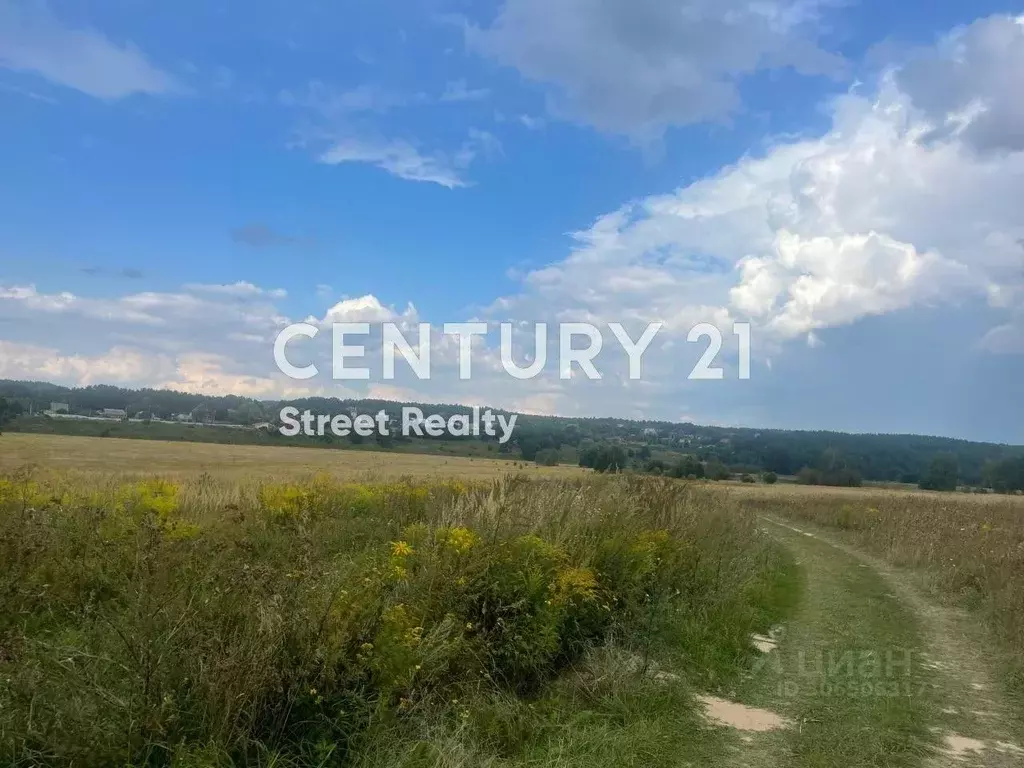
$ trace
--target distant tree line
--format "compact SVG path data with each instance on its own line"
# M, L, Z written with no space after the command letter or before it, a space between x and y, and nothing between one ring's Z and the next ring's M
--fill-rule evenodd
M544 464L572 461L604 472L628 470L680 477L723 478L737 476L796 476L802 483L856 485L864 481L902 482L948 491L955 473L957 484L1009 491L1022 490L1020 462L1024 461L1024 447L910 435L849 434L823 431L762 430L608 418L572 418L520 415L512 442L499 445L493 438L485 450ZM52 402L68 403L72 413L89 413L108 408L125 410L133 418L171 419L178 414L195 414L199 419L248 425L264 421L274 424L282 407L288 405L320 414L338 414L355 408L362 412L386 411L393 419L400 418L402 406L415 405L446 417L467 410L462 406L314 397L268 402L232 395L216 397L166 390L133 390L105 385L71 388L48 383L0 380L0 398L4 398L6 416L0 415L0 428L37 430L41 425L19 417L26 412L47 410ZM478 438L415 438L414 443L440 440L461 444ZM397 437L393 442L406 444L410 440ZM340 448L356 441L337 441ZM392 441L379 447L392 448Z
M813 466L804 466L797 474L797 481L802 484L813 485L823 485L845 487L856 487L862 485L863 475L852 460L842 454L833 447L825 450Z

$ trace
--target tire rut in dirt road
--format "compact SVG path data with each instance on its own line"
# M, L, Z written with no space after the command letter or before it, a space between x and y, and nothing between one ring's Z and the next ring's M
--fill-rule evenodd
M937 747L923 764L931 768L974 766L982 768L1004 768L1024 766L1024 749L1020 749L1013 710L1000 691L997 674L987 651L992 644L977 619L962 611L938 604L928 599L915 584L913 576L842 542L836 537L803 523L796 525L766 517L774 530L781 528L831 548L863 569L877 574L887 586L886 595L908 607L920 629L920 658L934 685L929 698L933 704L927 725L937 741Z

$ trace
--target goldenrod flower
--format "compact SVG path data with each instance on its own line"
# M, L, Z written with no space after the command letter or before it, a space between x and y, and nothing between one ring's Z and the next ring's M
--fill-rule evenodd
M392 556L401 557L412 555L414 553L414 549L405 541L398 541L391 544L392 550Z

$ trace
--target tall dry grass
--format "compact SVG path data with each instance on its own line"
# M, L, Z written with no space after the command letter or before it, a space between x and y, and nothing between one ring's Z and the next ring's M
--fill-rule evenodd
M781 607L778 587L788 563L759 532L753 515L738 513L727 499L670 482L632 477L550 482L520 478L470 485L457 481L340 483L324 476L293 483L230 483L203 476L180 485L162 479L130 480L79 475L39 480L23 473L0 480L0 763L15 765L477 765L509 757L535 743L536 714L525 703L540 698L566 670L587 662L593 649L613 643L643 671L659 643L670 642L683 668L710 685L727 678L749 653L749 632L765 628Z

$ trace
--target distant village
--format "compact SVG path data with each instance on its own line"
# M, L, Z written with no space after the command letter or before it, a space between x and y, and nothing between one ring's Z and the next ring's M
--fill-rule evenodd
M127 409L105 408L90 410L72 410L68 403L51 402L49 407L40 414L49 418L63 419L147 423L182 424L268 431L275 427L272 423L265 421L258 421L254 423L241 423L237 420L227 421L215 419L215 411L201 405L189 412L173 414L172 418L161 418L148 411L138 411L130 413Z

